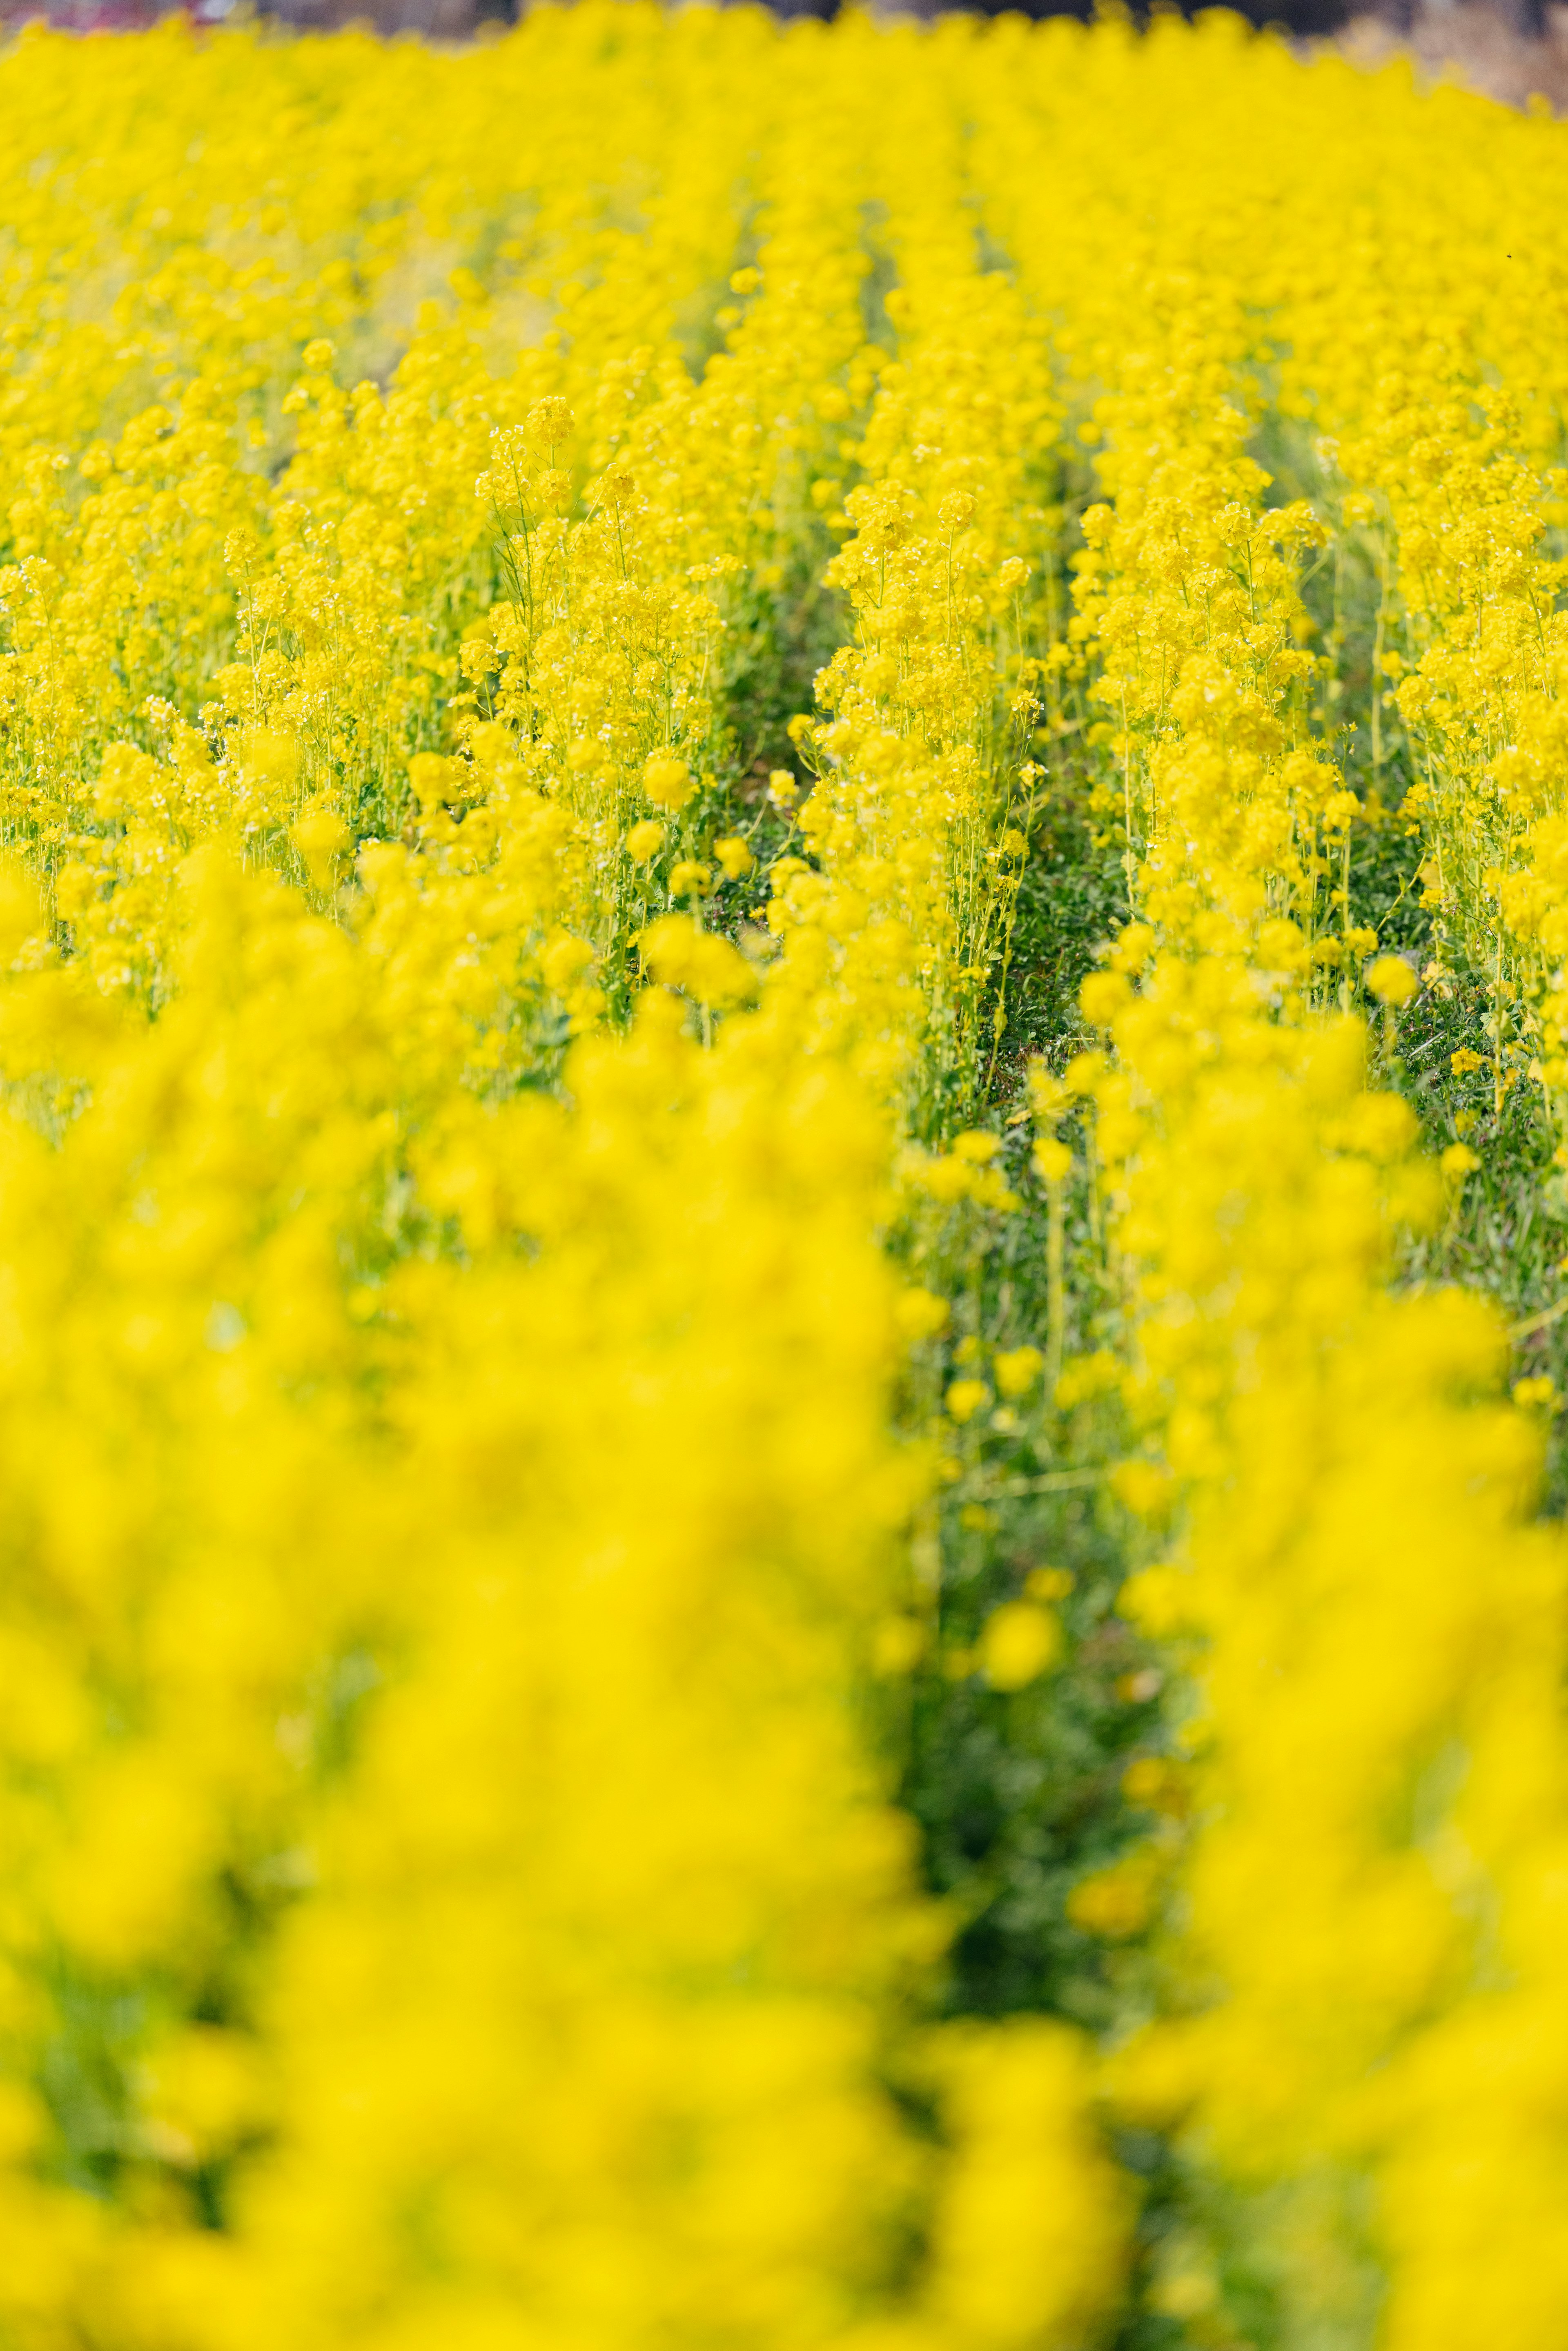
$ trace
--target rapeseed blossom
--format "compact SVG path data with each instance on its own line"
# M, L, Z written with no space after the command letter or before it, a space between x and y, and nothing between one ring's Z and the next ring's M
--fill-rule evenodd
M1568 1218L1568 809L1562 797L1563 157L1557 126L1255 40L1239 23L819 25L589 0L467 52L179 26L93 44L28 29L0 57L5 332L0 340L0 1476L7 1531L0 1608L0 2330L21 2345L220 2351L270 2345L1075 2351L1147 2322L1192 2345L1555 2340L1568 2109L1561 1950L1563 1546L1532 1513L1555 1385L1487 1299L1442 1277L1468 1194L1517 1151L1534 1219ZM1020 1725L1099 1673L1122 1746L1091 1774L1135 1827L1061 1896L1100 1990L1042 2013L956 2014L961 1903L938 1899L902 1786L919 1709L971 1691L1019 1810L1040 1798ZM1031 1536L981 1593L977 1563L1043 1497L1122 1560L1113 1618ZM1437 1007L1446 1047L1435 1089L1409 1043ZM1093 888L1090 971L1067 910Z

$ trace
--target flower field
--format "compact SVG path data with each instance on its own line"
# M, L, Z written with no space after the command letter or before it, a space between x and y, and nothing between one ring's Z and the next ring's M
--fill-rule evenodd
M1553 1435L1568 1289L1568 142L1550 117L1289 51L1231 19L876 26L586 1L465 49L235 31L16 38L0 67L0 2346L44 2351L1545 2351L1568 2343L1568 1454Z

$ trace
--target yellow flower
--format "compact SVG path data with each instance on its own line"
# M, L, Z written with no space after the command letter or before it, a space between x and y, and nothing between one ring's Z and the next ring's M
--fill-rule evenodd
M1410 967L1401 956L1387 955L1379 957L1369 966L1364 976L1364 983L1370 994L1385 1004L1398 1007L1408 1003L1417 992L1419 983Z
M1040 1138L1035 1144L1031 1155L1035 1167L1043 1179L1050 1183L1059 1183L1071 1171L1072 1155L1070 1149L1055 1137Z
M1039 1377L1044 1364L1044 1357L1037 1348L1027 1346L999 1353L993 1358L993 1371L998 1391L1004 1397L1016 1397L1024 1395Z
M917 1285L901 1291L894 1300L894 1314L900 1331L910 1340L916 1343L937 1333L946 1327L950 1316L947 1301Z
M946 1392L946 1403L948 1414L956 1422L966 1423L989 1400L989 1391L985 1383L975 1379L961 1379L951 1384Z
M674 814L686 807L695 796L696 786L685 761L669 752L650 755L643 767L643 790L655 806Z
M1153 1858L1136 1852L1124 1861L1080 1880L1068 1896L1068 1917L1080 1928L1113 1938L1124 1938L1139 1933L1153 1915L1156 1878Z
M683 917L670 915L656 922L642 934L641 946L647 967L656 978L692 996L699 1004L710 1008L728 1008L746 1002L758 992L758 977L743 956L727 942Z
M1016 1690L1033 1681L1058 1661L1063 1646L1060 1622L1052 1612L1025 1600L1005 1604L991 1613L982 1631L978 1646L981 1662L988 1679L998 1689Z

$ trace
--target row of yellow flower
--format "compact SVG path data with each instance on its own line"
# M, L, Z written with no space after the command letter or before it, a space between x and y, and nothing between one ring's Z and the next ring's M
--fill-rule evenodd
M1490 978L1497 1069L1512 1058L1554 1094L1561 1080L1552 859L1563 820L1555 718L1558 566L1536 553L1562 483L1531 469L1562 447L1559 236L1525 237L1562 179L1561 134L1469 104L1307 75L1214 27L1228 88L1190 96L1202 159L1177 131L1155 150L1177 188L1121 298L1140 322L1093 413L1107 507L1086 513L1080 588L1124 787L1134 919L1083 1002L1115 1050L1067 1073L1091 1093L1138 1302L1132 1396L1157 1460L1126 1489L1177 1541L1129 1586L1125 1604L1149 1628L1191 1641L1199 1824L1185 1854L1172 1993L1191 2010L1128 2046L1119 2083L1133 2109L1177 2118L1235 2177L1276 2187L1268 2254L1291 2321L1427 2351L1492 2333L1550 2340L1564 2295L1550 2209L1562 2182L1563 2043L1557 1913L1564 1761L1562 1542L1523 1528L1540 1448L1525 1413L1490 1401L1508 1354L1500 1319L1456 1290L1389 1296L1394 1247L1447 1213L1406 1103L1367 1081L1362 1022L1327 1011L1377 942L1349 919L1350 832L1364 812L1335 764L1345 709L1311 707L1344 653L1332 631L1319 657L1296 584L1336 524L1335 562L1361 560L1375 584L1364 790L1376 821L1396 722L1407 726L1445 954L1425 979ZM1279 445L1312 424L1321 502L1263 506L1270 477L1242 449L1264 423ZM1176 89L1205 46L1165 32L1166 80L1142 58L1129 73L1128 111ZM1222 2325L1223 2296L1199 2250L1170 2298L1200 2325ZM1418 990L1411 960L1383 955L1364 973L1388 1024ZM1448 1194L1477 1161L1461 1143L1443 1155ZM1520 271L1500 286L1505 221Z

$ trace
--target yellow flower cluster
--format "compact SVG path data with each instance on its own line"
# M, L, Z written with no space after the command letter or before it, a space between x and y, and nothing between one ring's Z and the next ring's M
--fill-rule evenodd
M1564 2296L1563 1545L1531 1526L1546 1375L1500 1399L1507 1333L1489 1304L1437 1280L1482 1129L1435 1126L1404 1042L1441 1010L1453 1074L1531 1102L1568 1165L1568 815L1563 734L1568 152L1553 124L1291 55L1230 20L877 26L589 0L465 51L164 28L112 43L26 32L1 57L0 1122L0 2335L22 2346L629 2351L1085 2351L1124 2311L1197 2346L1265 2341L1197 2220L1173 2222L1109 2157L1105 2113L1239 2196L1278 2340L1434 2351L1555 2339ZM1116 1682L1119 1786L1148 1834L1071 1886L1066 1919L1109 1959L1103 2043L1058 2014L941 2022L953 1936L897 1796L910 1675L983 1684L1003 1748L1028 1693L1135 1637L1162 1660ZM1036 1552L942 1661L944 1481L966 1538L996 1532L991 1495L1068 1497L1129 1571L1109 1626ZM1118 911L1080 990L1066 906L1090 882ZM1078 998L1065 1029L1030 1028L1031 956ZM1071 836L1081 866L1041 882L1036 846Z
M1413 141L1407 196L1375 242L1361 240L1330 302L1320 286L1283 294L1279 326L1292 353L1281 371L1282 404L1315 434L1313 456L1345 550L1377 582L1367 718L1375 783L1401 733L1414 777L1402 812L1421 829L1423 902L1434 914L1435 984L1485 991L1484 1056L1496 1115L1514 1087L1541 1088L1547 1118L1562 1140L1564 1103L1563 955L1568 946L1562 790L1564 641L1561 611L1564 383L1556 323L1564 256L1554 226L1511 252L1516 188L1550 209L1562 176L1560 143L1546 122L1479 112L1470 115L1457 172Z

